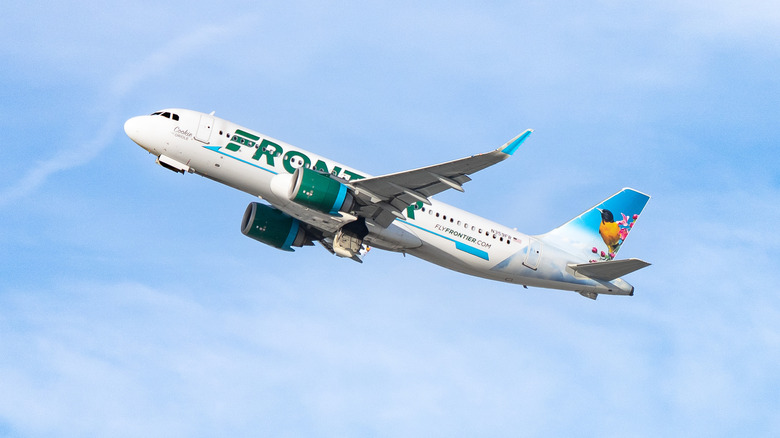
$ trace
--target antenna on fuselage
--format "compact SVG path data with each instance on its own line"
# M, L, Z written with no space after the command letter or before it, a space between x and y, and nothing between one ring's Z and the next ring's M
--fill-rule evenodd
M213 112L209 113L210 116L214 116L215 112L216 111L211 111Z

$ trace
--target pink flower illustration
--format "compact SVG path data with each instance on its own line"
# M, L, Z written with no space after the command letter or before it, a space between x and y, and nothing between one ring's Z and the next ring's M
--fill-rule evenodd
M601 251L600 253L601 257L605 257L605 255L606 255L604 251Z
M630 229L625 228L621 228L619 231L620 238L621 240L625 240L628 234L629 230Z
M598 252L598 249L595 247L592 248L592 253L594 253L594 254Z

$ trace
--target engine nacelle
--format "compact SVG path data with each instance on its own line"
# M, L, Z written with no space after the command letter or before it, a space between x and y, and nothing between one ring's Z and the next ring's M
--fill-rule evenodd
M292 201L321 212L336 215L340 211L348 212L354 206L354 199L345 185L327 176L305 167L301 167L296 169L293 175L293 182L289 194L289 199Z
M250 203L244 214L241 227L241 232L248 237L279 249L287 251L293 251L292 246L299 247L312 244L305 231L298 220L277 209L267 205L258 203Z

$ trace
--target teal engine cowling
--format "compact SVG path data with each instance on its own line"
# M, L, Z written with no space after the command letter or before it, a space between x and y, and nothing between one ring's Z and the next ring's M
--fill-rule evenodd
M345 185L331 178L327 175L318 172L305 167L301 167L296 169L293 175L293 182L289 195L289 199L307 207L325 213L336 215L340 211L347 212L354 207L354 198Z
M244 214L241 227L241 231L244 235L273 247L287 251L294 251L291 247L300 247L313 244L298 220L273 207L258 203L250 203Z

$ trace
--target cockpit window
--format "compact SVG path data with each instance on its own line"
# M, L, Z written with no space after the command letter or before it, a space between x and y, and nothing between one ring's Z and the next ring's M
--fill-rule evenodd
M179 121L179 117L178 115L174 113L158 111L151 114L153 116L157 116L157 115L171 119L175 121Z

